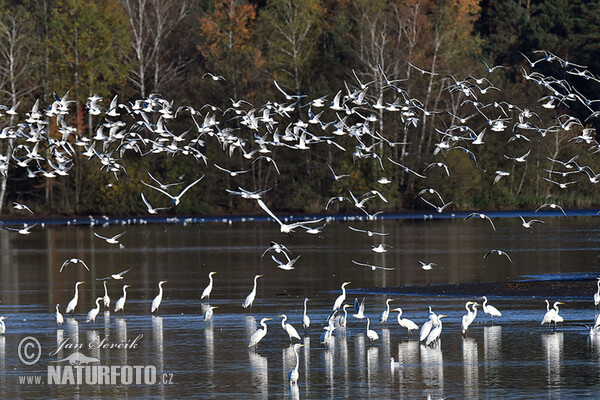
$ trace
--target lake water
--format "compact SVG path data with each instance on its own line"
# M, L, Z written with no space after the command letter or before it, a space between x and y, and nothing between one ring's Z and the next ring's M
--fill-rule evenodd
M456 398L569 398L596 397L600 389L600 336L590 338L584 324L593 324L595 313L593 301L599 269L600 241L598 217L545 218L546 223L527 231L515 217L494 219L496 232L486 220L439 219L435 220L336 221L328 223L321 235L309 235L301 231L285 236L274 222L84 226L37 226L29 236L0 230L1 315L8 316L6 333L0 336L0 398L8 398L308 398ZM83 355L99 360L85 365L125 366L155 366L158 383L105 385L65 382L48 384L48 367L71 365L63 359L75 352L75 343ZM347 302L364 297L371 326L381 337L373 344L366 338L366 322L349 316L348 328L335 330L331 346L321 345L322 328L344 281L349 281ZM393 298L392 307L402 307L405 316L420 325L428 319L428 305L438 314L445 314L440 342L435 346L423 346L396 323L396 313L391 314L387 327L378 322L387 297ZM548 300L564 302L559 311L566 322L555 329L539 325L546 310L544 292L565 276L579 282L581 291ZM102 282L94 280L133 267L123 281L107 280L112 305L121 296L123 283L131 284L123 314L101 310L95 324L85 324L85 315L104 292ZM483 295L504 314L494 322L480 310L466 337L461 336L460 324L465 302ZM287 377L296 359L278 315L285 312L302 337L298 386L289 387ZM272 240L287 245L294 257L300 255L293 271L279 270L269 254L260 256ZM540 282L542 296L506 296L492 290L524 280ZM78 280L82 282L76 314L57 330L54 313L56 303L63 313ZM212 323L204 323L202 315L209 302L199 300L210 271L217 271L210 305L217 306ZM39 361L26 366L18 355L35 350L18 346L25 337L36 337L42 349ZM273 318L257 351L246 348L262 317ZM159 317L150 315L150 306L160 280L167 280ZM257 274L262 274L253 308L247 311L240 307ZM468 293L442 296L438 287L449 284L470 284ZM309 297L308 314L313 323L305 336L301 328L302 302ZM123 249L95 237L93 231L108 237L124 231ZM83 258L92 271L72 263L59 273L62 262L71 257ZM389 233L386 237L372 237L349 230L347 226ZM352 260L396 269L392 271L373 270L352 264ZM424 272L416 261L435 262L444 268ZM383 242L393 247L386 254L375 254L370 247ZM514 265L505 257L485 254L492 249L502 249L510 255ZM98 344L130 344L132 348L96 348ZM40 383L22 381L26 377L42 376ZM401 362L399 368L390 368L390 356ZM397 288L384 295L380 288ZM411 295L411 288L419 289L421 295Z

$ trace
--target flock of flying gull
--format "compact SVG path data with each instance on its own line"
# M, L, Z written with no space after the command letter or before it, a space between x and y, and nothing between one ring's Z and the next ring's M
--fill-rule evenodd
M546 94L528 108L505 101L485 103L483 99L500 90L491 83L495 71L503 66L486 67L486 76L459 79L454 76L439 76L409 63L406 68L427 76L437 76L457 105L452 111L427 109L422 101L401 87L402 80L389 80L381 69L377 72L385 84L376 98L372 95L374 82L362 82L357 74L336 93L309 100L305 95L291 94L274 81L281 102L272 101L257 107L242 99L231 99L230 107L224 111L210 104L198 109L188 105L175 108L172 102L155 95L121 104L116 96L106 105L100 96L94 95L87 99L87 111L95 122L93 133L86 135L70 124L73 108L68 93L58 97L45 109L38 100L26 113L19 109L19 103L2 109L6 121L19 121L0 130L0 141L12 150L0 157L0 171L4 176L17 167L26 170L29 179L54 178L68 175L75 162L97 160L101 170L113 175L116 181L129 178L121 160L127 157L166 154L173 157L186 157L197 165L199 174L181 190L183 182L165 183L148 171L149 182L140 182L148 191L139 195L150 215L179 205L186 193L199 185L207 168L213 168L232 179L253 172L253 164L260 163L279 175L287 151L306 152L318 146L327 146L332 154L351 157L355 163L368 162L375 165L380 175L373 189L359 195L352 192L330 198L324 206L327 211L336 203L347 202L370 221L377 219L381 212L367 209L367 203L387 202L384 188L391 183L390 177L400 176L426 183L426 175L437 170L448 176L454 172L441 158L449 152L458 150L467 154L478 168L477 148L485 144L485 134L506 135L507 142L519 143L522 153L501 155L502 160L511 160L515 166L526 164L531 151L528 145L535 136L569 135L572 146L586 147L578 156L562 161L553 153L543 178L560 189L567 189L577 182L577 177L586 176L591 184L599 183L600 177L591 167L577 164L582 154L593 155L600 150L594 129L585 124L600 115L594 108L599 99L587 99L573 84L600 82L585 66L575 64L546 51L533 51L533 62L524 55L528 68L548 62L563 75L560 79L521 67L523 79L539 86ZM379 117L388 114L397 114L403 123L398 127L405 136L434 117L448 120L448 129L430 132L435 141L430 162L416 168L410 157L411 143L394 141L377 130ZM278 217L267 204L269 188L246 189L239 187L226 189L229 194L253 201L278 224L282 233L305 232L309 234L326 234L326 223L317 226L322 220L289 221ZM337 327L345 327L347 318L346 287L350 282L344 282L325 325L322 342L327 345ZM421 328L420 339L426 345L435 345L441 335L443 315L438 315L430 309L427 322ZM424 205L440 213L448 210L454 201L446 201L436 188L426 188L417 193ZM268 251L279 269L293 271L299 257L291 258L285 245L272 242ZM483 304L470 300L465 306L467 313L462 320L462 332L466 333L477 314L477 305L494 318L502 314L484 299ZM245 169L233 170L211 163L206 154L207 141L214 141L233 164L244 165ZM565 113L556 116L547 124L536 111L566 110L576 103L590 114L584 121ZM105 296L95 299L95 306L87 315L86 322L94 322L102 303L107 309L111 303L106 288L106 281L124 279L127 270L104 278ZM388 302L379 322L386 323L390 312L397 312L398 323L411 335L419 326L402 316L402 308L391 309ZM366 320L366 334L372 343L379 338L368 317L364 315L364 301L354 303L354 317ZM547 311L541 324L562 322L557 301L552 308L547 300ZM351 176L323 159L322 166L330 171L333 181L352 180ZM150 192L163 194L172 206L154 207L146 198ZM266 317L260 321L262 328L252 335L248 347L256 347L267 332ZM281 324L292 340L301 338L282 313ZM78 303L79 286L84 282L76 282L74 296L66 308L66 314L73 313ZM388 233L349 227L353 232L383 239ZM255 275L253 289L241 306L248 308L254 303L259 275ZM125 284L113 311L123 311L129 285ZM499 256L513 264L512 258L502 249L491 249L482 257ZM353 259L355 266L379 270L395 269ZM151 304L151 312L157 311L162 299L164 281L159 281L159 293ZM493 220L484 213L470 213L464 220L486 219L495 232ZM6 228L27 236L36 225L26 225L22 227ZM213 286L213 270L201 298L209 299ZM296 343L296 365L288 377L292 384L298 380L298 356ZM95 232L96 237L118 246L121 234L109 238ZM90 270L82 259L73 258L65 261L60 270L71 264L79 264ZM392 246L382 243L371 248L374 253L386 253ZM523 228L532 229L541 219L526 220L520 216ZM443 267L431 262L417 261L424 271ZM175 133L168 126L187 122L189 129ZM305 298L302 324L306 330L310 325ZM512 172L497 170L491 186ZM537 209L548 208L565 212L559 204L545 203ZM14 209L33 213L26 204L13 202ZM210 306L203 317L209 322L216 307ZM600 317L589 331L595 335L600 327ZM56 304L56 322L62 325L63 317ZM226 85L225 79L208 74L218 84ZM595 299L596 307L600 302L600 278ZM0 317L0 332L4 332L4 317Z

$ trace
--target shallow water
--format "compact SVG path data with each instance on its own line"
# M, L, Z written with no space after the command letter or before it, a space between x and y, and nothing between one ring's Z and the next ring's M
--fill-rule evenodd
M600 388L600 340L590 339L584 324L593 324L595 312L592 297L596 290L600 244L597 217L550 218L530 231L523 228L517 218L495 218L496 231L484 220L441 219L437 220L330 221L321 236L297 232L287 237L274 222L136 225L132 226L48 226L34 229L28 237L0 230L1 315L8 316L6 333L0 337L0 397L169 398L265 398L428 398L572 398L595 395ZM560 313L566 322L555 329L539 325L546 309L544 298L505 297L483 292L504 315L494 322L480 310L465 339L460 332L460 322L468 296L437 296L435 284L515 281L525 279L549 279L543 274L589 278L589 292L577 297L561 297ZM100 360L97 364L113 366L130 365L156 366L159 380L165 379L172 384L139 385L47 384L47 367L69 364L61 360L76 350L69 347L53 354L64 341L82 344L81 353ZM369 288L432 284L430 296L391 295L393 307L402 307L405 316L420 325L428 318L428 305L438 314L446 314L440 343L433 348L421 345L396 324L396 313L391 314L387 328L378 322L387 297ZM329 348L320 343L321 330L344 281L351 281L347 301L365 296L366 314L381 338L372 345L365 336L366 322L351 317L348 329L335 331L333 344ZM93 306L95 298L103 295L102 283L94 279L133 267L122 282L107 280L112 305L121 294L122 283L130 283L124 315L100 312L95 324L85 324L85 315ZM302 301L308 296L308 314L313 322L300 347L300 375L298 386L290 388L286 378L296 359L277 315L284 313L301 334ZM272 240L285 244L299 260L294 271L279 270L269 254L260 256ZM60 303L62 312L74 293L75 282L83 280L74 318L58 330L54 318L54 305ZM31 366L21 363L18 344L28 335L38 339L42 348L41 360ZM209 271L218 271L210 304L216 307L213 323L204 323L202 316L208 303L199 301ZM270 317L267 335L256 351L247 349L248 338L258 328L261 317ZM160 280L167 280L160 316L150 316L150 306ZM254 275L261 274L254 306L248 313L240 305L251 289ZM138 338L134 349L89 349L89 343L130 343ZM122 250L93 236L93 231L109 237L125 230ZM381 240L348 230L349 226L391 233ZM64 259L80 257L91 267L91 273L75 263L58 272ZM352 264L351 260L396 268L392 271L376 271ZM372 253L371 246L383 242L394 247L384 255ZM436 262L445 269L421 270L416 261ZM499 256L482 257L491 249L503 249L515 263ZM21 383L18 377L40 375L45 384ZM392 371L390 356L403 364Z

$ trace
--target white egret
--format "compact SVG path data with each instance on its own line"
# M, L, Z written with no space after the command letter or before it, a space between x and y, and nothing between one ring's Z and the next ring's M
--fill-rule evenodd
M163 294L163 289L162 285L168 281L164 280L158 283L159 292L157 296L153 299L151 307L151 313L157 312L158 314L158 309L162 300Z
M424 344L428 345L433 344L440 338L442 330L442 318L447 317L447 315L441 314L437 316L437 325L434 323L435 326L431 329L431 331L427 337L426 343Z
M103 281L104 289L103 303L106 308L108 309L110 306L110 297L109 297L106 285L106 281Z
M299 363L299 358L297 348L305 346L302 344L297 343L293 345L293 349L295 356L295 365L293 369L289 372L288 377L290 384L293 385L297 384L297 381L299 377L299 371L298 373Z
M407 329L409 336L412 336L412 330L419 330L418 325L411 320L406 318L401 317L403 312L401 308L396 308L390 311L396 311L398 312L397 319L399 325Z
M282 327L287 333L291 342L294 338L300 341L301 339L297 331L291 324L287 323L286 324L287 318L286 314L282 314L278 315L278 317L282 317L281 325Z
M390 367L392 371L397 368L401 367L401 363L394 360L394 357L390 357Z
M84 281L80 281L75 284L75 293L73 298L68 304L65 312L68 314L72 314L74 311L77 305L78 301L78 287L79 285L84 283Z
M339 323L340 326L345 328L347 325L347 313L346 308L351 307L353 306L349 304L344 304L343 307L344 316L341 317Z
M254 284L253 289L250 293L246 298L242 304L242 307L245 308L251 307L256 297L257 283L258 278L262 277L263 275L258 274L260 275L255 275L254 280Z
M598 307L600 303L600 278L597 278L597 291L594 295L594 302L595 308L599 308Z
M492 316L492 325L494 317L498 317L502 316L502 313L492 305L487 305L488 300L486 296L481 297L484 301L482 306L483 312Z
M366 333L368 338L370 339L371 343L375 342L374 341L379 339L379 335L375 331L370 329L370 320L367 316L367 326Z
M213 271L208 274L209 283L206 287L202 293L201 298L202 299L209 299L213 288L213 278L212 276L218 273L215 271Z
M307 303L309 299L305 297L304 302L304 309L302 319L302 325L305 332L310 326L310 319L307 314Z
M206 322L211 320L213 316L213 310L219 307L217 306L209 306L205 313L204 314L204 321Z
M0 316L0 334L4 334L6 330L6 325L5 327L4 319L9 318L5 316Z
M545 314L541 323L541 325L546 324L551 324L553 321L556 327L556 323L565 321L562 318L559 314L559 309L558 305L561 304L565 304L562 302L558 301L554 302L553 308L550 308L550 306L548 300L546 299L545 301L547 305L547 311Z
M386 299L386 308L382 313L381 317L380 318L380 322L383 324L387 324L387 321L389 316L390 308L389 303L394 300L392 299L388 299L390 298Z
M424 341L430 333L434 325L434 322L437 322L438 319L436 314L432 312L431 306L429 306L429 320L424 323L421 328L420 333L420 341Z
M339 310L346 298L346 293L345 286L351 283L350 281L346 281L348 282L344 282L341 286L342 293L335 301L332 309L335 310Z
M57 326L62 326L63 322L64 324L64 319L62 314L60 313L59 308L60 304L56 304L56 314L55 312Z
M86 319L86 323L89 323L91 320L95 325L95 319L97 316L100 310L100 301L104 300L103 299L102 297L97 297L96 302L95 300L96 306L96 307L90 310L87 315Z
M124 307L126 300L126 290L129 286L130 288L132 286L127 284L125 285L123 285L123 296L116 301L114 311L116 312L120 311L124 312Z
M465 309L467 310L467 314L462 316L461 325L461 330L463 335L465 335L471 323L472 323L476 316L477 311L476 306L478 303L472 301L468 301L465 305ZM468 307L472 305L472 310Z
M329 318L327 327L322 328L326 331L321 335L320 340L321 338L321 343L324 344L329 345L332 337L333 332L335 329L334 322L334 318Z
M272 318L262 318L260 322L260 325L264 328L262 329L258 329L251 337L248 346L249 347L257 346L260 341L264 338L267 333L267 328L266 321L272 320ZM256 351L257 347L255 347Z

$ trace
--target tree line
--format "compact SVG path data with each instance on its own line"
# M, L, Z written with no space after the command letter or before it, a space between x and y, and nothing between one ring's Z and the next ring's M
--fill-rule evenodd
M93 138L101 125L90 111L89 98L101 96L105 110L115 94L124 103L156 96L173 101L174 108L192 104L202 117L217 113L226 125L253 141L255 132L245 132L231 106L242 99L258 109L266 104L294 103L283 97L273 80L299 103L287 117L287 124L307 118L307 101L324 96L327 105L341 89L346 96L365 85L364 103L374 116L368 127L389 142L370 141L379 160L365 161L353 153L354 141L346 136L335 140L346 151L337 154L330 145L304 153L277 148L273 157L287 166L279 173L223 151L223 145L207 138L205 150L208 165L165 154L122 158L128 174L117 177L102 171L99 162L78 154L68 175L58 178L28 177L25 170L8 166L0 181L3 212L13 212L6 204L17 201L29 204L36 212L51 214L86 213L139 213L145 209L138 195L149 170L166 182L206 175L200 193L176 211L183 213L255 212L256 204L231 197L224 189L239 186L255 190L275 187L270 200L278 209L300 212L320 212L330 197L368 191L383 174L393 182L381 189L390 201L381 207L390 211L425 207L416 194L426 187L434 187L460 209L534 207L551 195L571 207L589 207L597 204L593 183L558 191L543 179L543 170L556 168L549 158L567 159L585 152L570 141L588 127L594 127L594 118L570 131L560 124L564 113L585 120L588 110L580 104L562 104L551 110L542 109L538 100L548 93L524 77L532 68L526 62L543 56L533 50L547 50L594 72L600 71L596 22L600 5L593 1L457 0L275 0L257 1L235 0L198 1L172 0L47 0L39 1L5 1L0 8L0 102L7 110L18 104L19 115L4 114L1 127L17 127L37 101L45 108L68 92L70 123L79 135ZM470 76L490 79L485 103L472 109L472 128L478 132L487 127L485 107L507 101L538 112L550 134L535 136L527 163L520 165L502 155L519 153L520 147L506 142L506 136L486 134L486 146L476 152L477 163L461 151L432 156L448 129L456 125L469 94L457 90L457 82ZM535 66L538 73L575 84L586 99L598 99L598 83L587 82L556 63L542 62ZM433 161L442 161L453 170L451 175L432 168L426 183L392 165L389 158L420 172ZM233 170L250 167L252 171L235 181L209 167L213 162ZM383 107L402 106L403 96L419 101L410 113L390 113ZM333 181L325 163L351 176L348 180ZM1 141L2 156L11 161L16 142ZM170 124L173 133L193 128L189 119ZM598 166L594 153L588 152L579 159L592 169ZM340 116L328 109L321 117L323 124L335 122ZM509 176L493 185L496 170L509 171ZM47 129L56 136L60 127L51 121ZM489 73L488 65L507 67ZM335 211L352 211L344 204ZM481 92L488 84L477 85Z

